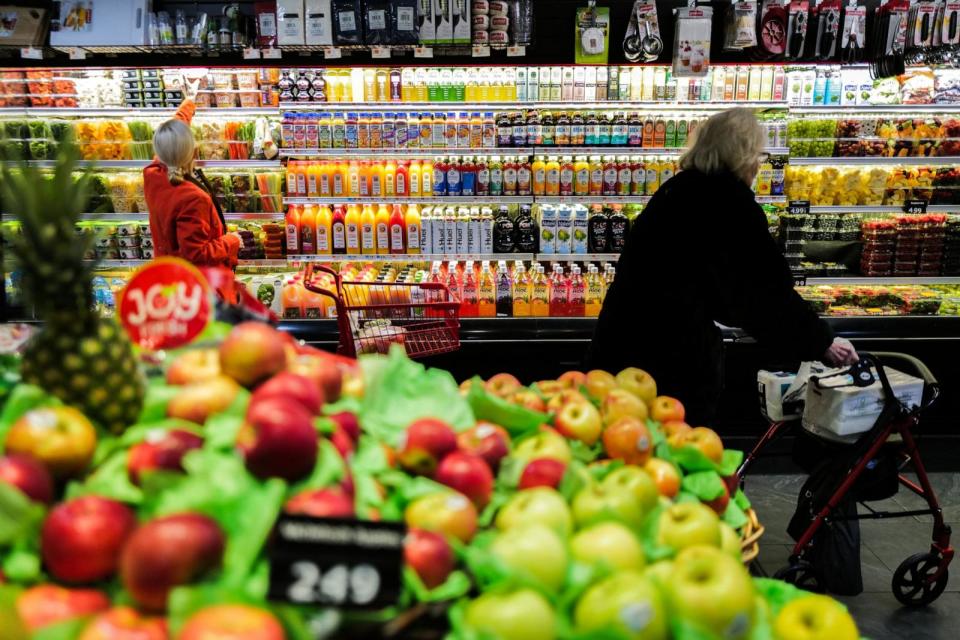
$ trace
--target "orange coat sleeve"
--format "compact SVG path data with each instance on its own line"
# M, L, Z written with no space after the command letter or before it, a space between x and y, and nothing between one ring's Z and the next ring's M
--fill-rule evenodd
M220 235L220 222L214 219L212 224L206 201L199 196L184 201L176 215L176 231L180 255L188 261L198 266L227 265L232 268L237 265L240 240L236 235Z
M181 104L174 116L174 118L182 121L188 125L190 125L196 110L196 106L192 99L186 98Z

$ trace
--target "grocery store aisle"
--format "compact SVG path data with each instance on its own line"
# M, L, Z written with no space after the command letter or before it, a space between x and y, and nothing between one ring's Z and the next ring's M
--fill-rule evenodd
M849 607L856 619L863 635L874 640L899 639L907 637L917 640L940 640L955 637L960 622L960 566L951 566L953 575L941 597L929 607L914 610L902 608L892 595L890 586L893 572L902 561L911 555L928 549L932 528L930 516L861 522L861 557L864 592L857 597L840 597ZM804 479L802 475L748 475L746 482L746 491L767 530L761 540L760 567L769 574L786 565L793 541L786 532L787 524L795 508L797 496ZM960 473L933 473L931 477L947 521L951 523L955 532L960 531ZM924 503L910 492L902 491L891 499L870 504L874 509L892 511L923 508Z

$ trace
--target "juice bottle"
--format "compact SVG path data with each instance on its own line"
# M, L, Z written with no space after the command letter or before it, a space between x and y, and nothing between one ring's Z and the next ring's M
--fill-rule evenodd
M379 162L372 162L369 171L370 188L369 193L371 197L379 198L384 196L384 166Z
M589 183L589 195L601 195L603 192L603 165L599 156L591 156L589 162L589 170L590 174Z
M482 147L487 148L492 148L497 146L497 129L496 122L494 118L493 112L485 112L483 117L482 128Z
M590 166L585 156L577 156L574 165L574 191L575 195L588 195L590 186Z
M358 130L359 118L357 112L348 112L345 120L344 137L344 146L347 148L358 148Z
M328 255L332 253L331 237L332 235L332 214L330 208L326 205L322 205L317 212L316 221L316 250L317 254Z
M586 283L586 289L584 305L584 315L588 317L597 317L601 310L604 297L604 280L600 277L597 265L591 265Z
M421 243L421 233L422 223L420 211L416 204L410 204L407 209L405 217L406 230L407 250L407 254L418 254L422 252Z
M488 164L490 175L490 179L488 193L492 196L500 196L503 192L503 164L499 156L493 156Z
M563 267L557 267L551 276L551 283L549 297L549 307L548 312L551 317L566 317L568 313L569 287L569 281L564 275Z
M375 221L377 237L377 254L384 255L390 253L390 213L387 209L387 205L381 202L377 209L377 215Z
M613 156L606 156L603 161L603 188L602 195L616 195L616 189L618 174L617 165Z
M585 283L580 271L580 267L575 264L572 268L572 273L569 284L569 294L567 315L571 317L583 317L585 314Z
M478 315L478 289L476 280L474 276L472 263L467 263L463 278L460 314L463 317L474 317Z
M543 133L542 126L539 115L536 111L530 110L527 115L526 122L526 144L533 146L538 146L543 144Z
M522 264L518 264L515 269L514 279L512 285L512 315L515 317L529 317L531 314L531 283Z
M447 172L449 169L449 163L446 158L441 157L433 164L432 179L432 190L436 195L443 196L447 194Z
M354 204L347 205L347 211L344 219L346 235L346 250L347 254L361 254L360 239L360 214L358 206Z
M383 172L383 197L392 197L396 196L396 188L397 168L396 164L392 159L388 159L385 164Z
M360 167L357 161L353 160L348 164L348 191L350 197L360 197Z
M348 167L345 161L341 161L336 164L333 174L332 189L334 197L343 197L347 195L349 177L348 172Z
M459 148L469 148L471 139L471 120L467 112L459 112L456 124L456 131L455 146Z
M660 166L656 159L657 158L648 158L645 162L646 176L646 181L644 187L645 195L653 195L659 187L660 170Z
M405 198L410 196L410 183L408 163L404 162L399 162L396 169L396 196Z
M467 79L464 93L465 101L470 102L475 102L479 101L479 85L475 74L470 73Z
M419 102L428 102L429 100L427 78L427 69L417 69L415 73L413 100Z
M506 157L503 167L503 194L510 196L517 194L517 175L518 165L515 157Z
M517 191L518 195L530 195L532 192L532 170L528 157L523 157L519 159L517 170Z
M573 195L574 173L574 165L570 156L564 156L560 165L559 190L559 195Z
M446 122L444 114L439 112L435 112L432 117L431 139L429 144L425 146L436 148L441 148L445 146L445 142Z
M415 160L409 164L407 169L408 175L408 187L409 197L413 198L417 198L421 197L421 165L419 161Z
M512 120L511 146L518 147L523 147L528 144L527 135L527 126L526 119L521 112L518 112L513 115Z
M541 144L544 146L551 146L556 144L556 127L554 118L552 112L545 112L541 118Z
M536 265L536 273L533 278L530 289L531 293L530 314L534 317L549 317L550 313L550 285L544 273L544 267L541 265Z
M503 262L499 264L495 280L495 315L498 317L512 317L513 311L512 282L506 266Z
M405 244L404 240L405 232L405 220L402 209L401 204L394 204L389 223L390 251L391 254L403 254L405 251Z
M346 253L346 234L345 215L343 205L336 205L333 210L331 228L331 239L332 253L340 255Z
M331 114L325 113L320 116L318 123L318 148L331 148L333 143L332 140L332 127Z
M571 119L570 132L570 144L576 146L581 146L585 144L585 122L582 114L579 111L574 113Z
M300 250L302 254L316 254L316 243L315 239L316 233L316 205L306 205L304 208L300 218Z
M555 144L558 146L570 146L570 116L565 112L561 112L557 118L555 132Z
M545 164L545 195L559 195L560 191L560 164L556 156L550 156Z
M478 292L478 315L481 317L496 317L497 313L497 291L496 282L487 262L484 262L480 274Z
M358 120L358 148L367 149L371 147L371 136L370 132L372 124L370 114L364 113L360 113Z
M420 181L420 196L426 198L432 196L434 191L433 183L434 173L434 167L431 160L424 160L421 162Z
M404 146L406 148L418 148L420 145L420 126L419 113L412 112L407 115L407 131ZM399 136L398 138L398 147L399 145Z
M364 254L376 254L376 238L375 217L373 209L370 204L364 204L362 210L360 218L360 232L361 252Z
M460 167L460 161L456 158L450 158L448 161L445 179L446 181L446 191L447 195L458 196L462 194L462 177Z
M616 191L617 195L624 196L629 195L630 191L630 184L632 176L631 164L626 156L622 156L618 158L617 169L617 176Z
M597 112L588 112L585 121L584 144L588 146L595 146L599 144L599 122Z
M333 195L333 176L335 169L334 163L324 161L320 165L318 176L318 194L322 197L329 197Z
M307 172L306 187L307 191L306 195L310 197L316 197L320 195L319 190L321 168L321 164L316 162L311 162L307 167Z
M598 117L598 123L597 144L601 146L611 145L612 137L612 124L610 118L605 114L600 114Z
M642 157L638 156L634 156L631 163L631 174L630 195L642 195L645 193L646 169Z
M286 171L286 175L287 195L290 197L299 197L297 182L298 161L288 161Z
M537 155L534 159L531 165L532 181L532 193L535 195L544 195L546 191L546 164L542 156Z
M489 195L490 175L490 171L485 157L478 157L475 163L476 171L476 179L475 194L479 196Z
M419 146L422 148L428 148L432 146L432 138L433 120L432 115L428 112L424 112L420 114L419 121Z
M469 157L464 157L463 161L460 168L462 188L461 193L465 196L472 196L476 194L477 171L477 167L474 161Z
M298 205L289 205L286 219L286 242L287 252L291 254L299 254L301 251L300 234L300 227L301 207Z
M292 278L285 283L285 285L282 290L282 314L284 319L299 319L303 318L302 294L306 291L298 280Z
M444 138L442 146L446 148L456 148L457 146L459 125L459 119L457 113L453 112L447 112L445 117Z
M469 138L466 147L476 149L484 146L483 139L483 120L480 112L472 112L469 121Z

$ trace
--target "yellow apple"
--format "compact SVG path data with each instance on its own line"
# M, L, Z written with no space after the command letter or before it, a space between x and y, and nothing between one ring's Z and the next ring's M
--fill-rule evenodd
M645 402L648 406L652 404L657 395L657 389L656 384L652 376L641 369L633 367L629 367L619 372L616 376L616 380L619 387L632 393Z

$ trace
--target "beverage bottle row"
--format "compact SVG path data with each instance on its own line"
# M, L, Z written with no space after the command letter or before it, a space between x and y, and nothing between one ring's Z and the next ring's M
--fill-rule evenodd
M625 246L631 220L619 203L611 206L595 205L589 210L583 205L559 205L546 204L537 206L540 232L539 253L546 254L621 253Z
M621 196L636 195L651 195L676 172L676 160L671 158L627 156L536 156L531 166L533 195Z
M286 245L288 255L358 255L421 254L421 216L417 204L405 206L396 203L390 207L385 204L360 206L356 204L327 206L328 205L290 205L286 217Z

